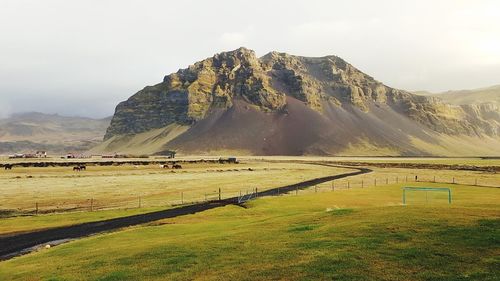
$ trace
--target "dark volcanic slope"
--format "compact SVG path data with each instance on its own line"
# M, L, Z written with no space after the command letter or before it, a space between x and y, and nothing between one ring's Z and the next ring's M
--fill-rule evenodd
M97 149L106 150L115 149L133 138L134 152L139 153L151 143L163 138L168 140L156 152L172 149L187 153L238 151L254 154L274 154L291 155L314 154L327 155L340 153L347 154L365 153L379 154L383 153L411 155L432 154L445 135L457 140L456 146L463 140L488 140L491 147L497 145L500 132L498 108L488 108L488 112L478 108L453 106L441 102L437 99L414 95L405 91L390 88L370 77L338 57L308 58L273 52L258 59L252 50L241 48L234 51L221 53L165 77L162 83L145 88L117 106L115 114L107 131L104 144ZM176 135L170 134L173 125L177 126ZM157 135L154 130L167 127ZM485 148L487 153L496 149Z

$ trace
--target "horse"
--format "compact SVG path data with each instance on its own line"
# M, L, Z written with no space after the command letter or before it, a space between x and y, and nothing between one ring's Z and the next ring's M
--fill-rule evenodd
M81 171L80 166L75 166L74 168L73 166L73 171L80 171L80 169Z
M172 169L182 169L182 166L179 164L173 164L172 167Z
M5 164L4 169L7 170L12 170L13 166L12 164Z
M170 167L166 164L159 165L160 168L164 168L168 169Z
M86 166L84 165L80 165L79 167L81 172L81 170L86 170Z

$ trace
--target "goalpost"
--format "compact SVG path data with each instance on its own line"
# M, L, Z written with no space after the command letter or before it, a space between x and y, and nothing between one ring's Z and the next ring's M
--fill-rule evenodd
M407 193L418 192L425 192L425 200L427 204L429 201L428 193L431 192L436 192L447 193L448 197L448 202L450 205L452 201L451 192L450 188L428 187L403 187L403 205L407 205Z

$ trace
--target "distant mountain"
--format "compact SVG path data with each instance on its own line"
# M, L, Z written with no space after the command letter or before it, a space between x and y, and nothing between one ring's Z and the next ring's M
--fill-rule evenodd
M20 152L31 152L37 150L43 150L55 153L64 153L69 151L78 152L86 150L100 142L110 122L111 117L100 119L61 116L56 114L47 114L35 112L13 114L8 118L0 119L0 154L4 154Z
M421 96L389 87L377 81L337 56L330 56L315 58L272 52L258 59L252 50L241 48L233 51L220 53L165 77L162 83L145 88L118 105L102 144L98 145L93 151L116 151L142 154L159 153L166 150L176 150L182 153L197 154L214 154L301 155L305 154L324 155L500 155L500 121L498 106L458 106L447 104L436 98Z
M463 90L449 91L438 93L432 93L424 91L415 92L415 94L437 97L447 103L458 105L465 105L487 103L492 103L500 106L500 85L496 85L494 86L470 90Z

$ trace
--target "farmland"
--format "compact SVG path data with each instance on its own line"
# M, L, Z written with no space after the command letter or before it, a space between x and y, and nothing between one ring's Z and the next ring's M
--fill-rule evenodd
M480 171L386 168L372 166L373 172L315 185L307 189L250 201L242 206L230 205L194 214L161 220L76 240L58 246L0 262L0 279L5 280L245 280L274 279L299 280L427 280L431 277L441 280L495 280L498 275L500 249L499 245L500 191L500 177L497 173ZM160 169L157 165L89 166L85 172L72 172L70 167L18 168L0 173L2 209L12 211L0 219L0 236L41 229L133 215L205 201L205 195L221 189L223 199L256 187L263 190L325 176L353 172L348 168L325 166L330 159L312 158L297 158L279 159L272 157L266 159L246 158L239 164L196 163L183 165L183 169L176 171ZM453 199L451 206L441 194L431 194L424 199L422 194L412 195L411 204L401 205L401 188L405 186L447 187L452 189ZM470 159L468 165L495 166L497 160ZM425 160L413 158L412 162L455 164L455 159ZM36 216L30 213L34 201L39 202L41 212ZM88 198L95 198L95 209L91 213L85 203ZM73 209L67 207L84 201L82 208ZM362 159L379 163L384 160Z
M128 207L137 207L139 195L143 206L158 204L163 206L181 202L181 191L186 202L203 200L205 195L214 197L220 187L224 197L232 196L256 188L269 188L330 174L341 173L348 169L301 164L292 164L244 163L228 165L210 164L186 164L182 170L162 169L155 165L135 167L130 165L126 166L97 167L89 166L85 172L73 172L71 167L25 168L17 168L2 174L0 179L2 183L0 188L3 195L0 201L0 205L7 209L30 209L37 201L42 211L45 206L62 208L81 205L87 207L89 198L95 198L95 208Z

